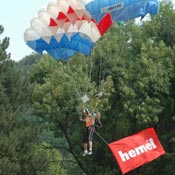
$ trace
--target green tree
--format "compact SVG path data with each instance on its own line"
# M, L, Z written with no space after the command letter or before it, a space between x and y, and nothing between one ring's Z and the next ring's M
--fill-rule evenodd
M15 119L15 115L13 111L13 107L12 107L11 103L13 100L12 96L10 96L11 92L9 86L8 88L7 82L9 81L8 76L9 73L10 75L10 69L12 65L12 63L10 60L10 54L7 54L6 49L8 48L9 42L9 38L5 37L1 42L0 40L0 95L0 111L1 109L0 118L0 126L1 130L0 133L1 137L0 146L0 153L1 157L0 162L0 174L14 174L14 175L18 172L20 168L18 164L15 159L14 151L16 146L13 142L15 138L13 136L12 138L13 128L18 126ZM0 28L0 34L2 34L4 29L1 25Z
M172 1L170 0L162 0L160 3L160 9L158 15L154 16L152 16L152 20L148 22L149 21L144 22L143 29L144 27L144 34L147 38L147 36L153 40L159 42L162 40L166 45L171 47L172 48L174 47L175 41L174 37L175 33L175 28L174 24L175 22L175 18L174 20L175 13Z
M49 122L51 127L54 131L57 137L61 137L66 140L66 144L60 146L69 151L74 158L81 169L88 174L93 172L87 168L85 162L82 161L80 154L82 150L82 143L80 139L82 131L82 127L79 118L82 114L81 110L85 107L95 110L96 106L104 111L110 108L109 104L108 99L112 90L111 87L113 86L112 81L110 77L106 78L106 80L102 81L98 88L95 87L95 83L90 81L91 74L92 70L91 66L92 66L91 58L85 58L80 55L76 55L78 56L72 59L67 62L57 62L50 58L46 56L36 65L35 65L33 70L31 70L31 79L35 86L33 97L33 106L35 110L37 115L43 118L44 120ZM85 104L79 98L86 94L87 94L91 100ZM99 91L103 91L103 97L100 99L93 98L94 94L98 93ZM76 130L72 129L76 127Z
M174 160L174 118L175 102L174 75L175 71L174 67L175 59L174 45L173 36L173 26L175 26L173 18L174 11L169 1L163 1L160 8L160 12L157 16L151 17L151 21L145 21L138 25L132 21L127 23L121 28L113 27L107 32L103 38L98 41L91 56L85 59L81 55L77 55L68 62L58 62L52 61L46 56L34 67L31 73L31 79L34 86L35 86L32 98L33 100L33 106L37 115L41 117L49 123L49 127L55 132L56 137L62 137L66 142L62 147L70 152L73 156L78 165L85 174L101 174L120 174L119 169L110 151L106 148L106 144L103 144L102 140L95 135L95 140L99 140L94 143L94 156L83 159L79 154L81 150L81 125L78 121L81 109L86 106L93 110L97 106L102 113L102 120L105 124L99 133L109 142L119 139L148 127L154 127L156 130L167 153L166 155L129 173L130 175L135 174L139 175L148 174L152 175L157 174L172 174L175 165ZM90 97L90 101L84 104L80 101L80 97L86 94ZM103 92L102 98L96 99L92 96L99 91Z
M37 140L40 135L42 131L42 127L41 123L32 123L27 120L22 119L20 115L23 110L21 112L22 104L29 104L29 98L30 92L25 83L25 78L21 79L21 77L15 67L14 62L10 58L10 54L7 53L6 50L9 44L9 39L7 37L0 42L0 112L0 138L0 174L3 175L7 174L10 175L42 175L46 174L52 175L56 173L59 174L65 174L64 167L60 173L60 160L58 160L62 154L56 150L49 150L42 145L37 145ZM0 26L0 35L3 31L3 28L4 27ZM57 155L54 159L52 154Z

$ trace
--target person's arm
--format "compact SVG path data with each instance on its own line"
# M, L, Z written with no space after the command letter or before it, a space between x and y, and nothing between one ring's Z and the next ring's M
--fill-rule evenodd
M97 110L96 113L96 118L101 118L100 112Z
M84 118L80 117L80 121L86 122L86 118Z

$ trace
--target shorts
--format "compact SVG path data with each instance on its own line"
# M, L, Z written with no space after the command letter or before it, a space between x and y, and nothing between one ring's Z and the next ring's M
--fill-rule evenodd
M93 135L95 131L95 127L93 126L89 126L91 127L86 127L86 129L83 139L83 143L88 143L88 141L92 141L93 139Z

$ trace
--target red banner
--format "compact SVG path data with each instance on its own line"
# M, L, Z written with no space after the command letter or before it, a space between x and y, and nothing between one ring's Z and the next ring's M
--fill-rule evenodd
M123 174L124 174L138 167L155 159L164 154L165 154L165 151L162 146L160 142L154 129L155 128L149 128L135 134L117 141L113 142L109 144L108 145L114 156L119 165L120 168Z

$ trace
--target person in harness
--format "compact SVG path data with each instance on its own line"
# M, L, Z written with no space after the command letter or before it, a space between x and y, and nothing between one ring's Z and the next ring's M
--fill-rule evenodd
M83 156L90 155L92 155L93 141L93 137L95 130L96 126L96 122L97 120L100 121L100 114L97 110L97 113L91 113L87 108L83 110L84 118L82 118L81 116L80 121L84 121L86 123L85 125L86 129L85 127L85 132L83 138L83 145L84 151Z

